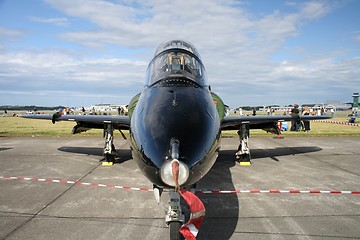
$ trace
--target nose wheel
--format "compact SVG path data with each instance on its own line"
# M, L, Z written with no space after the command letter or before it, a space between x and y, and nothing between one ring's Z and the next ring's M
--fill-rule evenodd
M170 235L170 240L180 240L184 239L180 232L179 231L179 230L182 225L182 223L177 221L174 221L169 223Z

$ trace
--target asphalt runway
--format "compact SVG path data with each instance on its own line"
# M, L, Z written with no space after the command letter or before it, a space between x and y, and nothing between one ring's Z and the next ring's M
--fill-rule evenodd
M103 138L17 138L0 137L0 207L0 239L22 239L169 239L169 231L164 222L164 214L167 198L166 193L162 194L163 203L158 206L151 191L138 191L104 186L125 186L151 188L151 184L141 173L136 164L131 158L130 148L126 140L114 139L120 158L118 163L110 167L101 166L98 161L102 159ZM354 138L295 138L277 139L269 138L251 138L250 143L253 165L248 167L241 166L235 162L234 155L238 145L238 139L223 139L221 153L216 163L209 173L198 183L198 190L251 190L255 189L268 190L323 190L360 191L360 137ZM237 194L199 194L206 207L206 215L197 239L360 239L360 194L258 193L241 193ZM71 182L86 182L94 185L75 184ZM37 179L26 180L21 177ZM58 183L51 180L63 180Z

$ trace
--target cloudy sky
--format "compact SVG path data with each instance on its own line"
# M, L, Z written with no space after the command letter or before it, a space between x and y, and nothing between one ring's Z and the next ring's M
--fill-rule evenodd
M360 0L295 1L239 0L188 0L174 1L156 0L152 1L132 0L0 0L0 105L46 105L88 106L100 103L128 103L131 97L142 90L147 66L159 44L172 39L183 39L195 44L205 65L212 88L230 106L306 103L317 103L333 101L350 102L352 93L360 91Z

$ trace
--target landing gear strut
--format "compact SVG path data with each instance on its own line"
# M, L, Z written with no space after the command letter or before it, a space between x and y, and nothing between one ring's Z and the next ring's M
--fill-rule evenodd
M103 152L105 160L104 158L104 162L107 163L113 163L115 160L115 158L117 155L114 144L113 143L113 138L114 140L113 133L114 129L112 124L105 124L104 131L105 144L104 148L104 152Z
M169 193L169 204L168 209L165 214L165 222L168 227L169 227L170 231L170 240L178 240L183 239L182 235L179 231L180 227L184 224L185 220L185 216L182 211L181 204L180 200L181 200L180 194L179 193L174 191L175 190L171 190L167 193ZM155 198L158 204L160 204L160 198L163 191L163 189L154 185L153 187Z
M165 216L165 222L168 227L169 227L170 231L170 240L178 240L183 239L182 235L179 231L180 227L184 224L185 220L185 216L182 211L181 206L181 201L180 203L181 198L179 193L174 191L175 190L171 190L167 193L169 193L169 204L168 209ZM154 185L153 187L154 191L155 198L158 204L160 204L160 198L163 191L163 189Z
M238 149L238 150L235 155L240 164L249 165L251 164L251 159L250 150L248 145L249 139L249 133L250 135L249 128L249 124L241 124L240 127L239 131L237 132L239 136L240 142Z

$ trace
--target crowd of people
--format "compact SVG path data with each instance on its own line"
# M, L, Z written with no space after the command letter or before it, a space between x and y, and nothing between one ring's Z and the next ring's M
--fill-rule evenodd
M302 129L302 130L307 132L310 131L310 122L307 120L300 121L300 113L299 106L298 104L294 104L294 106L291 110L291 117L293 118L291 122L291 127L290 131L298 131ZM301 115L310 115L310 111L308 107L306 107L302 110Z
M293 117L293 119L291 123L290 131L299 131L301 130L306 132L310 131L310 121L305 120L301 121L300 116L302 115L307 116L305 115L312 116L319 115L317 116L327 115L330 111L331 117L335 117L335 109L333 108L327 109L324 107L311 107L305 106L301 108L298 104L294 104L294 106L285 110L281 110L283 115L289 115ZM269 107L264 110L265 111L267 116L273 116L277 113L276 112L275 108L271 108ZM240 108L234 112L236 114L243 115L243 110ZM257 108L253 108L252 111L252 115L254 116L257 114L256 109Z

